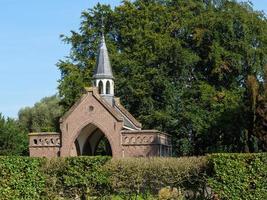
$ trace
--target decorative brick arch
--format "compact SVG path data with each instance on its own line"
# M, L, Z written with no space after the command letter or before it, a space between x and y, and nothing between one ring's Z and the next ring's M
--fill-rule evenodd
M98 123L94 121L89 120L85 122L84 121L83 125L78 127L75 132L77 133L75 134L74 134L71 140L69 141L71 141L70 145L72 145L76 142L75 141L79 136L82 132L88 125L92 125L100 130L104 135L107 139L110 145L112 151L112 155L115 155L116 153L115 148L116 150L116 145L113 140L114 140L111 133L104 127ZM70 154L71 150L70 148L68 154Z
M91 124L98 128L105 136L109 142L112 152L113 157L121 157L122 155L121 133L120 133L123 126L123 120L121 116L98 94L96 87L91 90L87 91L65 115L61 119L61 127L60 125L62 135L61 140L62 140L60 152L62 157L71 156L77 156L76 148L77 149L74 145L76 140L84 129ZM84 136L83 140L87 136ZM83 142L80 144L84 144Z

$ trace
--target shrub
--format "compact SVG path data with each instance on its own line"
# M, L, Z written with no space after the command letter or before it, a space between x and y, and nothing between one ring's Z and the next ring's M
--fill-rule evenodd
M208 156L209 169L211 169L210 176L208 180L209 185L220 199L239 199L254 200L258 199L260 200L267 199L267 156L266 152L261 154L216 154Z

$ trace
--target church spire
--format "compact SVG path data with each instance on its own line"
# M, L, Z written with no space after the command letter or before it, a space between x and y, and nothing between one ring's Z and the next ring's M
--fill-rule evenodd
M106 44L104 34L102 33L101 39L98 52L97 63L96 69L95 69L93 77L94 79L101 78L107 78L114 79L111 66L110 61Z
M101 31L101 40L99 46L98 52L97 63L96 69L95 69L93 78L95 79L102 78L109 78L113 79L113 75L111 66L110 61L106 44L104 34L104 19L102 15L101 22L102 20Z
M114 79L111 66L107 48L105 40L104 34L103 17L102 20L102 31L101 38L98 51L97 62L95 70L93 76L93 86L98 87L99 93L106 101L112 105L113 105L114 101Z

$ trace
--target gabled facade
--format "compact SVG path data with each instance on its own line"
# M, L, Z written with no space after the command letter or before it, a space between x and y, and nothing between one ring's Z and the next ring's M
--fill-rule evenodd
M97 150L100 142L105 138L105 146L106 154L115 157L140 157L163 156L171 156L172 152L171 137L167 134L154 130L142 130L142 126L121 104L119 98L114 97L114 79L106 45L104 36L102 36L99 47L97 63L93 78L93 87L86 88L83 95L60 120L60 125L61 133L29 133L29 146L30 156L37 157L61 157L85 155L92 156L97 154Z

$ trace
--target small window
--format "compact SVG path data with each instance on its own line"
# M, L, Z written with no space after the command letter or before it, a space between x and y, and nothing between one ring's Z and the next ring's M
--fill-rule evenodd
M110 94L110 81L107 81L106 86L106 94Z
M103 82L101 81L100 80L98 86L99 94L103 94Z

